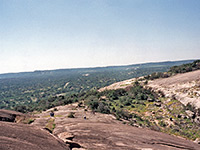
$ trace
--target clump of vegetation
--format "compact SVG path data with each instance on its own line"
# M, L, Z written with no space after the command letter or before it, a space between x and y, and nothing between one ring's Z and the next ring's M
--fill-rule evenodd
M27 123L30 124L34 122L36 120L32 118L30 118Z
M172 73L176 73L174 74L179 73L184 73L197 70L200 69L200 60L197 60L192 63L185 64L178 66L174 66L170 68L169 72Z
M190 103L188 103L185 107L186 110L191 110L189 111L195 112L196 110L196 108Z
M35 120L35 118L30 116L17 116L15 119L16 124L17 123L30 124L34 122Z
M162 120L161 121L160 120L158 124L162 127L167 127L168 124Z
M128 120L131 118L132 118L132 114L127 111L128 110L120 109L122 110L117 110L115 115L116 115L117 118Z
M45 127L45 129L46 129L51 133L53 133L53 131L56 125L55 123L55 119L54 118L50 118L47 123Z
M87 105L93 110L105 113L103 109L106 105L107 113L111 113L115 115L117 120L120 120L134 126L143 127L147 127L157 131L161 131L170 134L181 136L192 140L200 137L199 133L200 129L197 124L192 121L192 118L188 118L187 114L185 112L185 107L178 100L174 99L166 103L166 98L159 93L155 93L150 90L145 89L141 84L137 82L133 84L133 86L126 89L109 90L98 93L89 93L92 95L85 95L85 105Z
M169 72L163 72L165 73L161 72L157 72L153 73L144 77L144 78L148 80L152 80L160 78L166 78L171 76L172 74Z
M75 113L74 112L70 112L67 117L70 118L75 118Z

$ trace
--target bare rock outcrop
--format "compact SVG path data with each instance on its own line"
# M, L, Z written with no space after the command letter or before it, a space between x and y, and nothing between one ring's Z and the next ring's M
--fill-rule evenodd
M54 135L60 138L74 150L77 149L105 150L109 149L120 150L139 150L143 149L154 150L179 150L183 149L194 150L200 150L200 145L191 141L181 138L163 133L154 131L149 129L133 127L133 126L122 124L122 122L116 120L114 116L106 114L95 113L95 114L90 111L85 111L84 108L77 108L75 103L72 105L60 106L56 107L58 111L55 112L55 122L56 126L53 132ZM41 126L46 123L41 121L49 117L49 112L51 109L38 115L37 113L38 117L32 125L33 126L41 124ZM68 115L70 112L74 112L74 118L69 118ZM84 116L87 116L87 119L84 119Z
M148 87L149 87L155 91L161 91L165 96L170 98L179 100L182 104L186 105L189 103L193 105L197 108L200 108L200 70L196 70L191 72L180 74L175 75L168 78L164 78L158 79L151 81L148 83Z
M24 116L25 115L19 112L8 110L0 109L0 121L15 122L16 117L20 116Z
M3 150L51 150L49 149L56 150L66 150L70 148L62 141L54 137L47 132L28 125L23 124L19 124L1 121L0 122L0 149Z

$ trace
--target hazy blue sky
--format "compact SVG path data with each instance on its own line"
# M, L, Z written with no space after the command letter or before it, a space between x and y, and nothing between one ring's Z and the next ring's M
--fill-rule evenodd
M0 0L0 73L39 70L65 68L101 66L128 64L155 61L177 60L188 59L193 59L200 58L200 0Z

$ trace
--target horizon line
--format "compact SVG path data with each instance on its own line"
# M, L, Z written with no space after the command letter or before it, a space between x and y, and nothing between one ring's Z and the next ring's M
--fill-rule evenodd
M96 66L86 67L88 66L84 67L74 67L68 68L48 69L34 70L26 71L12 72L0 73L0 75L14 74L25 73L31 73L35 72L50 71L63 70L78 69L88 69L99 68L114 67L124 66L137 65L143 64L154 63L159 63L170 62L185 61L190 61L190 60L194 61L199 59L182 59L180 60L170 60L156 61L152 61L142 62L127 64L116 65L100 66Z

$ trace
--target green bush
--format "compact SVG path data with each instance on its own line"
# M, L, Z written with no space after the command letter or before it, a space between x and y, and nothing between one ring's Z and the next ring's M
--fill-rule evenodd
M123 119L128 120L131 118L132 118L132 113L131 115L128 111L124 110L117 110L116 112L116 116L118 116L118 117Z
M74 112L70 112L68 116L68 118L75 118L75 115L74 117L75 113Z

